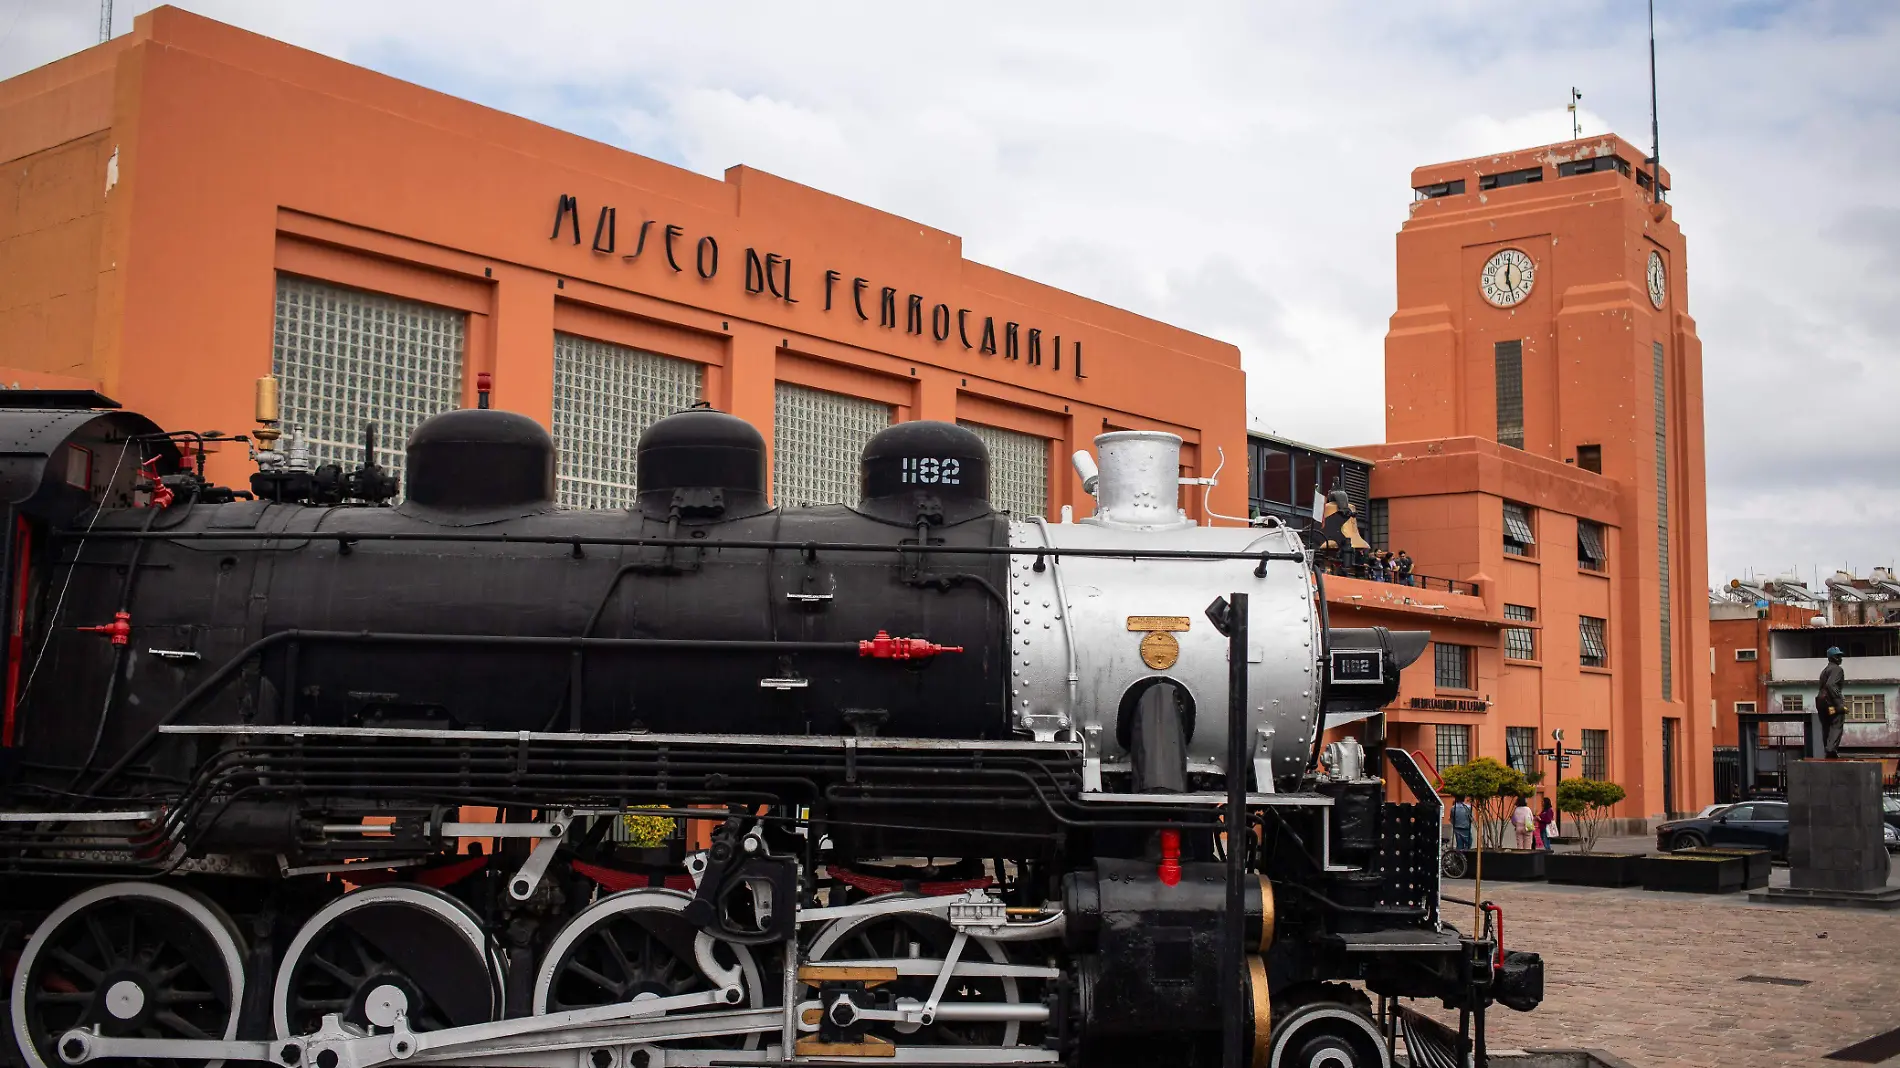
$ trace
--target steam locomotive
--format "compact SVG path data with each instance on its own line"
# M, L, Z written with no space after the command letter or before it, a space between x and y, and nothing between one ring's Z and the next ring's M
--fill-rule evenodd
M93 394L11 391L0 402L1 577L8 660L0 744L0 959L6 970L8 1053L28 1068L92 1063L371 1068L402 1062L571 1068L811 1064L1388 1066L1401 1043L1413 1065L1467 1064L1494 1002L1527 1011L1542 997L1542 963L1485 928L1462 934L1440 914L1438 798L1409 755L1348 740L1321 748L1326 724L1381 709L1426 635L1328 627L1322 580L1297 532L1275 525L1197 526L1179 509L1179 438L1149 431L1103 434L1077 461L1097 506L1088 519L1010 518L990 505L985 445L955 424L907 422L878 433L861 454L861 499L849 506L772 507L761 435L744 421L703 407L662 418L637 443L637 503L614 511L558 508L550 436L530 418L485 408L438 413L408 438L402 493L368 441L360 467L313 463L298 433L268 428L248 490L205 479L206 435L170 432ZM1429 998L1458 1015L1455 1027L1400 1003ZM1387 766L1419 800L1386 801Z

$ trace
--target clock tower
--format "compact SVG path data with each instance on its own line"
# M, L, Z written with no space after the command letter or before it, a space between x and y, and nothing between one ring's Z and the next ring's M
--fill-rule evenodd
M1652 179L1644 152L1619 137L1605 136L1418 168L1411 177L1416 199L1397 239L1397 306L1386 341L1387 443L1414 443L1419 453L1446 439L1488 439L1504 470L1499 495L1508 516L1543 516L1542 546L1503 556L1497 596L1520 622L1537 606L1545 727L1562 722L1567 707L1608 724L1606 774L1628 788L1636 815L1681 811L1710 792L1710 704L1701 349L1687 305L1685 244L1667 199L1669 172ZM1615 494L1614 520L1579 533L1551 477ZM1612 541L1606 564L1573 569L1562 546L1604 540ZM1551 676L1567 655L1570 677Z

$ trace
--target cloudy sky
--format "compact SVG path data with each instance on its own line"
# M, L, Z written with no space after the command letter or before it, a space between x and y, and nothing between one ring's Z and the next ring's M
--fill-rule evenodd
M1583 129L1648 142L1647 56L1643 0L1511 4L1466 0L1413 3L666 4L387 0L186 0L183 6L284 40L714 176L741 162L961 234L967 256L1236 343L1245 354L1254 424L1322 445L1382 440L1382 338L1394 304L1394 233L1406 215L1412 166L1567 139L1566 91L1583 90ZM1889 80L1900 55L1900 4L1761 0L1657 0L1663 159L1676 178L1672 201L1690 242L1690 305L1705 345L1712 577L1894 564L1900 553L1900 166L1900 95ZM99 22L96 0L0 0L0 78L90 45ZM118 0L117 31L151 4Z

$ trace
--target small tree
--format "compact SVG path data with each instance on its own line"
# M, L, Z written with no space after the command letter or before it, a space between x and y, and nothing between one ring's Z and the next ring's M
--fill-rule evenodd
M1601 831L1602 823L1613 806L1625 799L1626 790L1614 782L1578 778L1561 781L1558 787L1556 803L1559 810L1574 817L1579 825L1579 851L1587 855L1593 851Z
M1533 779L1491 757L1480 757L1467 763L1443 769L1441 775L1444 791L1454 795L1464 795L1472 800L1479 838L1486 848L1502 848L1503 831L1519 798L1530 796Z

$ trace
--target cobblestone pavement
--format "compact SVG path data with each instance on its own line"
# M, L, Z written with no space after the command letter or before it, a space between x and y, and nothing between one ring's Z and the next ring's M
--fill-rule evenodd
M1491 1049L1577 1047L1604 1049L1638 1068L1777 1068L1785 1066L1846 1066L1849 1062L1823 1060L1826 1054L1900 1027L1900 913L1751 904L1742 894L1714 896L1487 882L1483 895L1505 909L1507 948L1540 951L1546 963L1546 1001L1529 1015L1500 1007L1488 1016ZM1446 918L1468 930L1470 910L1447 905ZM1747 975L1809 981L1796 986L1740 981ZM1470 882L1446 882L1446 893L1469 900ZM1776 869L1775 882L1786 883L1786 869Z

